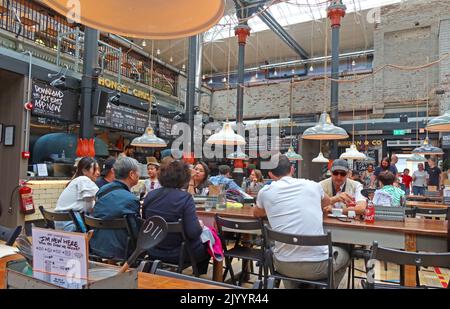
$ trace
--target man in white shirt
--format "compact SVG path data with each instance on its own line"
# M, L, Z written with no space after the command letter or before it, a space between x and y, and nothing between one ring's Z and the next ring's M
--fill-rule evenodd
M254 217L267 217L272 228L277 231L300 235L323 235L323 207L330 204L330 200L318 183L309 180L292 178L293 170L287 157L280 154L278 166L269 172L269 177L274 181L269 185L263 187L258 194L257 205L254 210ZM327 278L328 252L327 246L311 247L276 244L274 251L274 264L277 271L291 277L314 280ZM348 252L338 247L333 247L334 265L334 286L337 287L345 274L349 259ZM284 284L286 288L297 288L296 284L287 280Z

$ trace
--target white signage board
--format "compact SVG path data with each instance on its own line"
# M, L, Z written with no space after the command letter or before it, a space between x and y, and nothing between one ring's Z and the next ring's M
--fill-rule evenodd
M88 240L86 234L58 231L49 229L33 228L32 233L33 265L33 277L61 287L76 289L81 288L87 283L88 275Z

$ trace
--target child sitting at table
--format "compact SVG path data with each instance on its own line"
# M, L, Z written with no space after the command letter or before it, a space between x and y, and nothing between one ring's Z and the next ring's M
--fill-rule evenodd
M405 192L398 187L394 185L396 177L393 173L389 171L381 172L378 178L379 184L381 188L375 191L375 193L373 201L375 205L384 206L392 206L397 207L402 205L405 198Z

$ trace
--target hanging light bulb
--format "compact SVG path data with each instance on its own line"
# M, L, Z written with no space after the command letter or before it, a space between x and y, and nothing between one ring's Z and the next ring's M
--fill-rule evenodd
M319 122L316 126L309 128L305 130L302 136L303 139L316 140L337 140L346 139L349 137L347 133L344 129L334 125L331 121L330 117L327 112L323 112L320 117Z
M309 70L311 72L315 71L314 70L313 64L311 64Z
M255 73L255 79L258 79L258 73Z
M365 154L358 151L355 144L351 143L350 148L347 148L345 153L341 154L340 159L349 160L362 160L366 159L366 158Z
M244 137L238 134L236 134L231 126L231 125L228 121L223 124L223 125L222 129L217 133L210 136L206 142L206 143L210 144L221 145L245 145L246 143Z
M202 80L205 80L206 79L206 75L204 73L202 76Z
M298 154L294 151L293 146L290 146L288 150L284 155L290 160L288 161L298 161L303 160L303 157L299 154Z
M173 61L173 57L171 56L169 60L172 64Z
M156 50L156 54L159 55L161 54L161 50L159 48Z
M143 40L142 43L142 47L146 47L147 45L146 40Z
M318 156L312 159L312 162L315 163L329 163L329 159L325 158L322 152L320 152Z
M225 77L223 77L222 82L225 83L227 82L227 78Z
M353 67L356 66L356 61L354 60L353 59L351 64Z
M211 78L208 82L208 84L212 84L213 83L213 79Z
M291 72L293 74L295 74L295 69L292 69Z
M277 76L278 74L276 69L274 72L274 76Z

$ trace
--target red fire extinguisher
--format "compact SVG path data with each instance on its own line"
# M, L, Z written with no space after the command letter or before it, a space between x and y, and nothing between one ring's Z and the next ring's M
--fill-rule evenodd
M33 200L32 192L31 188L27 186L25 180L20 183L19 191L18 189L19 196L20 208L20 212L27 215L29 214L33 214L35 212L35 208Z

